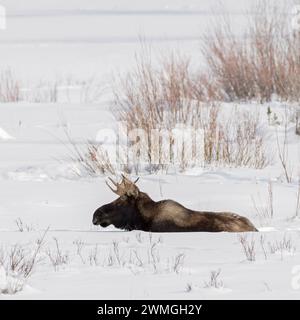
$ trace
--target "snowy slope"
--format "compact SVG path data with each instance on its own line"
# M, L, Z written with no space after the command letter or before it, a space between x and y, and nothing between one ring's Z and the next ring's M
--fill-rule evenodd
M15 0L2 0L0 4L7 8L7 30L0 30L0 68L12 67L21 79L27 82L43 79L55 79L63 75L85 78L95 75L107 78L113 70L123 72L131 68L134 62L134 54L140 51L141 43L141 38L150 43L154 51L158 53L176 49L195 57L195 61L199 60L199 42L208 25L219 17L219 13L227 12L232 19L237 33L246 21L244 14L251 9L253 2L249 0L237 1L230 0L196 1L186 1L182 0L174 1L132 1L84 1L80 0L72 1L31 1L22 2Z
M3 299L14 298L26 299L69 298L98 299L107 298L146 299L150 298L169 299L215 299L256 298L260 299L299 298L299 292L292 287L292 269L299 264L299 241L300 221L290 219L295 215L297 183L285 184L280 166L272 165L263 170L245 169L214 169L194 171L175 175L142 176L139 184L140 188L156 200L167 198L176 199L189 208L200 210L226 210L236 212L250 218L261 232L247 237L248 241L255 240L256 261L247 261L237 234L218 234L196 233L188 234L154 234L151 239L147 233L118 231L111 227L105 230L91 226L92 214L97 207L113 200L114 196L104 183L104 178L79 177L74 172L74 164L68 160L67 140L63 129L66 125L78 146L86 139L94 137L98 128L114 121L104 105L1 105L0 114L5 130L14 136L15 140L0 142L1 159L0 164L0 236L2 247L18 243L30 248L45 229L50 226L46 239L44 257L22 291L13 296L1 295ZM274 219L260 221L253 206L252 197L257 201L257 206L266 206L269 179L273 180L274 206ZM68 263L55 270L46 253L46 248L54 248L54 237L58 240L61 250L69 256ZM206 288L204 283L209 281L211 271L221 269L220 279L224 284L222 288ZM157 242L156 253L160 259L156 270L148 256L153 242ZM292 245L272 253L269 246L275 246L289 240ZM99 249L97 266L91 264L90 259L95 246ZM178 271L174 272L174 262L181 253L185 257ZM118 264L114 255L114 241L118 246L122 262ZM20 232L15 222L20 217L26 227L24 232ZM84 242L80 258L77 252L77 241ZM265 237L266 258L260 242L261 236ZM142 267L133 257L136 251L143 263ZM112 264L108 263L110 255L114 256ZM299 153L295 150L295 159L299 159Z

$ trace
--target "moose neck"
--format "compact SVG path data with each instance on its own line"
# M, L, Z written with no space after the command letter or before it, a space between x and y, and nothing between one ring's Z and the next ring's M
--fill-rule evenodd
M155 211L156 202L149 197L148 194L141 192L140 191L139 197L137 203L137 207L142 217L147 221L151 220L153 218Z

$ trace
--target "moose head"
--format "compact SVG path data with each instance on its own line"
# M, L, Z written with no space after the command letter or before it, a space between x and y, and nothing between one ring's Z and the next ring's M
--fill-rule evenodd
M102 227L106 227L110 225L114 225L117 228L128 230L138 229L143 231L145 228L145 221L139 213L138 206L138 200L141 193L139 189L136 184L139 178L132 182L122 174L122 179L120 183L115 182L112 178L108 178L116 189L115 189L106 182L107 186L116 194L119 196L116 200L108 204L102 206L96 210L93 216L93 225L99 225Z

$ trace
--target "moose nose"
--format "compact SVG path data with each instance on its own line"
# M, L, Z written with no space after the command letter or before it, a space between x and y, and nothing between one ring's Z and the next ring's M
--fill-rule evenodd
M101 208L97 209L94 213L92 221L94 225L98 225L99 223L99 221L101 221L102 214L103 214L102 210L100 209Z
M97 225L98 220L96 216L94 216L92 221L94 225Z

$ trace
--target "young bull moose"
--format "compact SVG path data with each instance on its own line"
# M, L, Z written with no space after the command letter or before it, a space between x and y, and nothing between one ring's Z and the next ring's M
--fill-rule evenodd
M232 213L222 212L218 213L193 211L172 200L164 200L156 202L150 198L147 194L140 191L136 184L137 180L133 183L123 175L122 183L117 183L110 179L110 180L116 188L116 191L106 182L110 189L120 197L112 202L103 206L96 210L93 216L93 224L105 227L112 225L119 229L132 230L139 230L153 232L220 232L224 231L229 232L246 232L257 231L253 224L246 218Z

